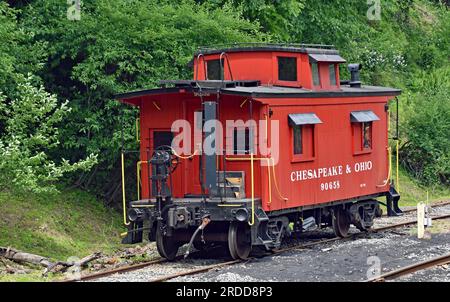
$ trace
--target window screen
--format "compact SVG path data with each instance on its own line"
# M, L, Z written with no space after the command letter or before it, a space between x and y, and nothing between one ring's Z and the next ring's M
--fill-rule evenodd
M278 79L281 81L297 81L297 58L293 57L278 57Z
M311 63L312 72L313 80L313 85L316 86L320 86L320 77L319 73L318 64L316 63Z
M208 60L207 63L207 79L210 80L222 80L220 62L219 64L219 59L215 60ZM222 60L222 76L223 74L223 64L224 62L222 58Z
M334 64L330 64L329 66L329 70L330 84L331 86L335 86L337 85L336 80L335 66Z

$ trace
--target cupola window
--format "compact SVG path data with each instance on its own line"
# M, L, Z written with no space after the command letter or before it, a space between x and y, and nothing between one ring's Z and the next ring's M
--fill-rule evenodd
M329 67L329 73L330 85L333 86L337 86L336 78L336 74L335 70L336 66L335 64L330 64Z
M316 86L320 86L320 77L319 72L318 63L311 63L312 74L313 80L313 85Z
M297 58L295 57L278 57L278 79L281 81L297 81Z

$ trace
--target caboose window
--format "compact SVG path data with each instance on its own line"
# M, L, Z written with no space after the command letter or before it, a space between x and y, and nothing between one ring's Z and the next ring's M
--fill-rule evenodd
M217 60L210 60L206 61L207 65L207 79L210 80L222 80L223 76L223 67L224 61L222 58L222 70L219 62L219 59L215 59Z
M309 161L314 159L315 155L315 125L322 123L322 122L315 113L303 113L299 114L288 114L288 122L292 129L291 133L292 137L292 143L291 147L292 153L292 162L303 161Z
M293 151L294 153L294 155L302 154L303 153L302 134L302 126L294 126L293 129L294 144L293 142L294 149Z
M281 81L297 81L297 58L293 57L278 57L278 79Z
M379 120L378 116L372 111L367 110L365 111L353 111L350 115L352 124L353 134L353 149L355 155L363 153L371 152L373 145L372 135L373 127L373 122Z
M153 131L153 146L154 150L161 147L164 149L169 149L172 143L173 137L173 133L170 131Z
M330 85L332 86L336 86L337 84L336 79L335 64L330 64L329 67L329 71Z
M365 122L363 123L362 124L362 141L363 149L371 149L372 147L372 122Z
M249 154L252 149L250 137L250 129L246 128L247 129L236 129L235 127L233 134L233 154Z
M311 63L312 74L313 80L313 85L316 86L320 86L320 78L318 64L316 63Z

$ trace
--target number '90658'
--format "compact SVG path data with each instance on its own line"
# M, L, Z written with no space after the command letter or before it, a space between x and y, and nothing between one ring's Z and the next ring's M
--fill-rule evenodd
M340 188L340 181L336 180L338 181L333 181L321 183L320 186L321 191L335 190Z

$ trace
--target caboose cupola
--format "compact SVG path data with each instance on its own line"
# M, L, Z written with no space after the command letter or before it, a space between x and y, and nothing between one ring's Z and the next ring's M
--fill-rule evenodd
M194 56L194 80L224 80L243 81L254 80L258 81L264 86L282 86L300 88L318 91L323 90L340 90L339 64L346 62L331 45L291 44L286 45L274 44L241 44L228 47L211 49L207 48L200 49Z

